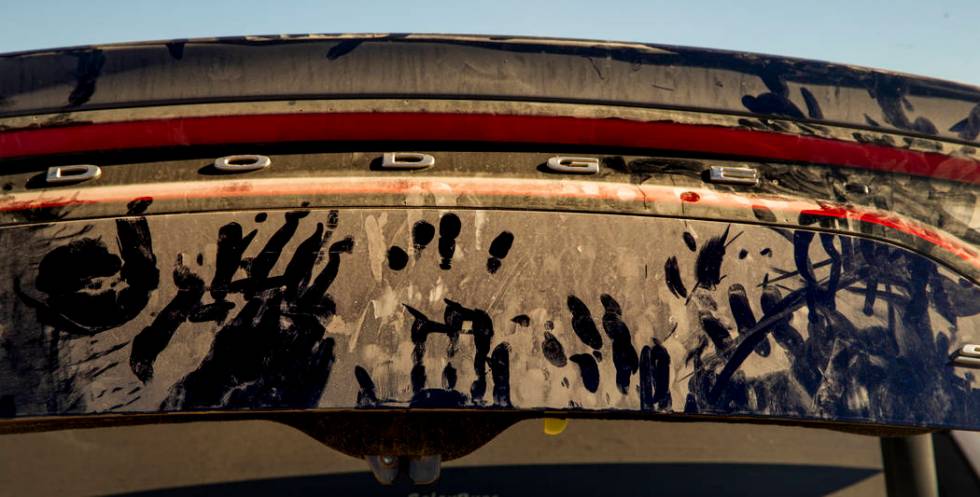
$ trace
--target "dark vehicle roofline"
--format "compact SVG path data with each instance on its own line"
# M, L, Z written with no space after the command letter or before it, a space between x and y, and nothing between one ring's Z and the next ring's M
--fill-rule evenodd
M787 119L799 122L888 131L964 144L980 144L980 87L855 66L755 54L649 44L539 38L450 35L385 34L381 35L277 35L148 42L53 49L0 55L0 117L172 104L327 98L435 98L560 102L687 110L743 116L752 119Z

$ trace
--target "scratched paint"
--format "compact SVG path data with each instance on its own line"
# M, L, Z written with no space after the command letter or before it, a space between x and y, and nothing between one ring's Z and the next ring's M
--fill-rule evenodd
M673 219L485 210L480 221L473 210L387 209L302 210L143 216L149 202L131 203L131 215L117 220L75 221L0 230L0 243L17 249L0 263L0 320L0 389L14 416L259 408L367 408L371 407L569 409L752 416L980 428L980 386L973 371L949 365L949 353L980 338L980 288L922 255L883 242L808 230Z

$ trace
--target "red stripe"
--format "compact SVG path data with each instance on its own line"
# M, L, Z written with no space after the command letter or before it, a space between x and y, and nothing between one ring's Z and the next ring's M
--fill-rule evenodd
M353 142L372 141L469 142L613 147L712 154L758 159L846 166L954 180L980 184L980 162L965 158L815 137L703 125L569 117L428 113L297 113L199 117L119 122L20 130L0 133L0 159L55 154L196 145L283 143L292 142Z
M801 214L848 219L856 219L864 223L875 224L917 237L943 249L970 263L975 267L980 268L980 263L977 259L977 252L965 244L957 243L940 235L935 231L894 216L889 216L871 212L863 212L854 208L826 207L820 209L802 210Z
M183 200L200 198L271 197L323 195L342 203L345 195L385 194L398 195L445 192L455 196L540 198L549 200L574 199L663 204L692 203L729 209L755 209L761 207L775 211L783 218L796 218L800 214L855 220L865 223L875 224L922 239L965 261L975 268L980 268L980 254L967 244L950 235L941 233L910 219L858 206L849 206L797 199L768 198L764 203L749 204L737 193L694 191L663 185L639 185L578 181L571 182L491 178L374 178L345 177L341 178L281 178L258 180L231 180L168 184L160 183L98 187L62 191L63 197L44 198L59 192L41 191L13 194L0 199L0 212L98 204L126 204L135 198L146 197L156 200ZM724 218L717 221L738 222L737 218ZM491 203L482 207L493 208ZM860 236L859 232L848 235Z

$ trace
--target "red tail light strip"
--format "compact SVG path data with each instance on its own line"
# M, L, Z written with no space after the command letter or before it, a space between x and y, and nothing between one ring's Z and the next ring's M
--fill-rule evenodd
M980 184L980 160L831 139L717 126L591 118L478 114L424 113L295 113L199 117L119 122L19 130L0 133L0 159L85 152L199 145L237 144L266 144L300 142L469 142L495 144L608 147L708 154L752 159L836 165L947 179Z

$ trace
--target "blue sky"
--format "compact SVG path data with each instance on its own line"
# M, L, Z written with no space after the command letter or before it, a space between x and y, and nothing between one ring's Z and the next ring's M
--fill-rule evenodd
M269 1L243 0L169 0L163 1L123 0L0 0L0 52L96 43L226 35L292 33L399 32L501 34L588 38L698 46L778 54L870 66L980 84L980 0L904 0L882 1L861 0L759 1L690 1L680 2L596 0L584 1L487 0L480 2L423 0L336 2L323 0Z

